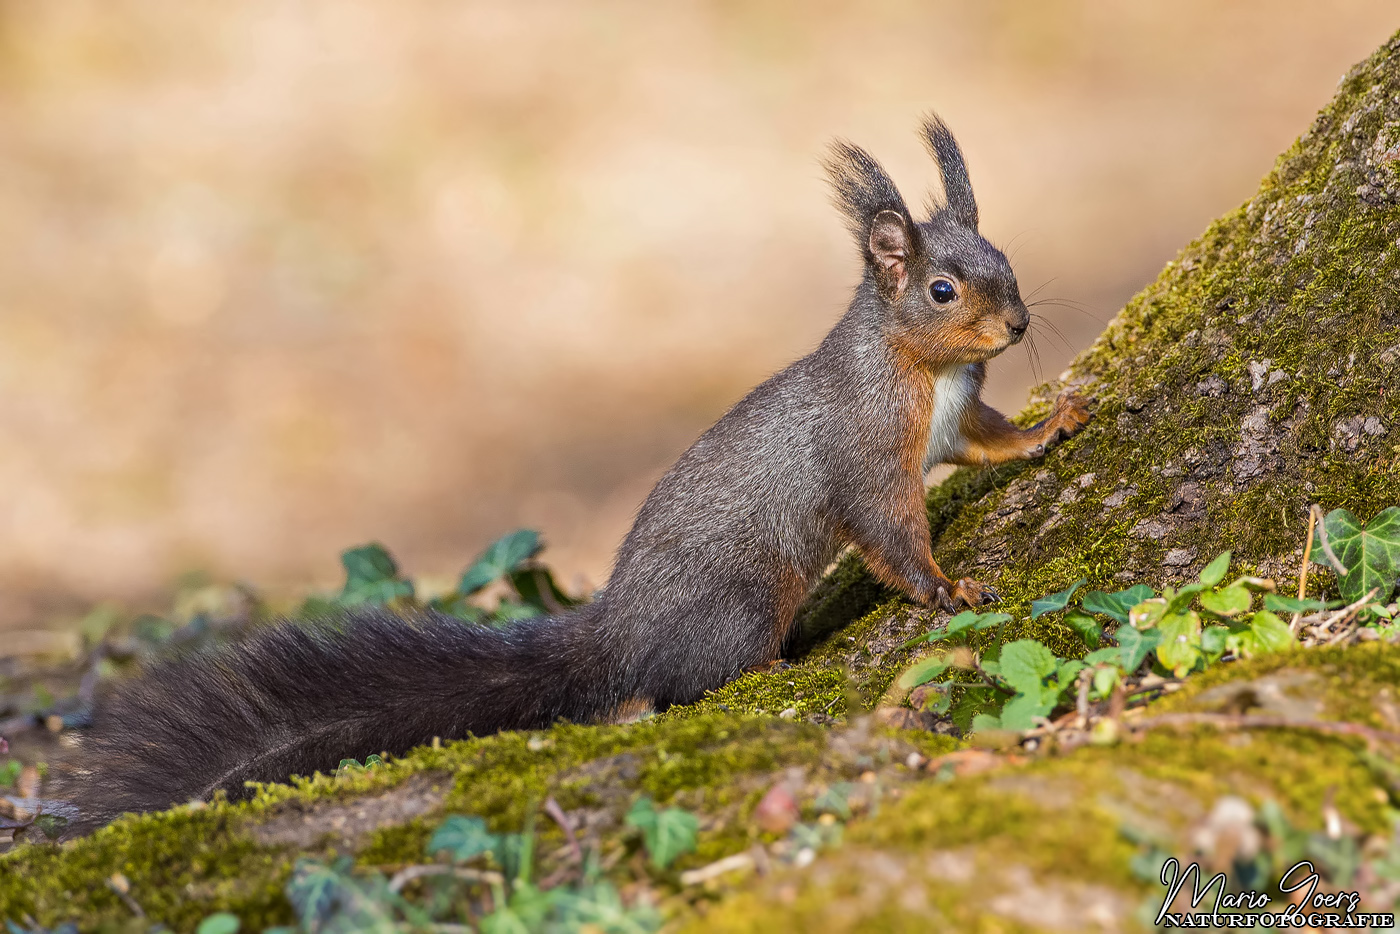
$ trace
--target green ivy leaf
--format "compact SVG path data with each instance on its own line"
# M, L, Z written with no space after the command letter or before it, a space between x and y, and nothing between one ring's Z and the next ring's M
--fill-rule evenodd
M1054 705L1053 701L1048 702L1037 696L1019 694L1006 702L1002 710L1000 721L1001 728L1009 730L1029 730L1036 726L1036 719L1048 716Z
M373 542L366 545L346 550L341 555L341 562L346 572L346 582L338 599L342 605L384 604L400 598L413 597L414 589L412 582L399 577L399 569L388 551L379 543Z
M974 626L976 630L981 631L1011 621L1013 617L1007 613L994 613L982 614Z
M655 868L664 869L680 856L695 849L699 823L695 815L676 807L658 811L650 798L642 797L633 805L626 817L626 823L642 832L644 845Z
M1120 679L1120 671L1115 667L1099 667L1094 672L1092 686L1094 691L1101 699L1108 696Z
M1081 586L1087 582L1087 578L1081 578L1065 590L1033 601L1031 605L1031 618L1035 619L1047 613L1054 612L1065 609L1069 604L1074 594Z
M1201 651L1211 663L1218 661L1227 649L1230 635L1230 630L1225 627L1212 625L1205 628L1201 635Z
M1237 583L1221 589L1203 592L1200 596L1200 601L1203 608L1220 616L1231 617L1248 611L1252 603L1253 595L1249 589Z
M1179 589L1166 588L1163 595L1167 603L1167 613L1180 613L1189 609L1196 596L1207 589L1204 584L1196 583L1185 585Z
M1000 676L1017 692L1039 700L1045 680L1057 671L1057 659L1044 644L1032 639L1023 639L1009 643L1003 647L1000 656Z
M517 530L493 542L462 575L458 585L458 592L465 596L474 593L501 578L515 571L541 551L543 546L538 533L532 530Z
M1275 612L1290 613L1307 613L1339 607L1344 604L1340 601L1327 601L1312 599L1302 599L1280 594L1273 593L1264 595L1264 609Z
M240 922L236 915L225 912L219 912L208 916L202 920L196 929L196 934L236 934L240 927Z
M509 578L512 586L525 604L534 607L541 613L557 612L556 607L564 609L575 605L579 602L570 597L559 587L550 570L544 567L526 565L510 573Z
M979 614L971 610L965 610L951 618L942 631L929 636L928 641L932 642L951 637L975 626L979 618Z
M1078 633L1088 649L1095 649L1100 643L1102 635L1102 628L1094 617L1074 609L1065 615L1063 622Z
M1206 587L1214 587L1222 582L1229 568L1232 552L1226 551L1210 562L1199 575L1200 583Z
M1111 593L1093 591L1086 593L1082 601L1082 607L1086 612L1108 616L1120 624L1127 624L1129 620L1129 613L1133 607L1154 596L1154 591L1146 584L1137 584L1127 590Z
M1156 628L1140 630L1131 626L1121 626L1114 635L1120 647L1121 666L1126 673L1134 673L1150 652L1157 648L1161 640L1161 631Z
M1358 601L1374 588L1379 589L1373 600L1382 603L1388 602L1400 575L1400 507L1388 507L1363 526L1353 514L1344 509L1333 510L1324 517L1323 524L1333 551L1348 573L1338 576L1339 591L1347 603ZM1321 545L1320 531L1315 533L1312 556L1316 563L1331 566Z
M1168 601L1164 598L1150 598L1132 608L1129 614L1129 622L1132 628L1143 630L1155 627L1166 614L1168 609Z
M1110 646L1088 653L1083 660L1089 665L1111 664L1118 665L1121 659L1121 651L1119 647Z
M924 659L907 669L899 678L897 683L901 689L910 690L918 686L933 680L944 672L948 668L950 663L946 656L939 656Z
M1055 684L1060 691L1066 690L1072 686L1078 673L1086 667L1086 662L1076 659L1068 659L1060 662L1055 675Z
M464 862L484 853L499 851L500 837L488 831L482 818L451 815L441 824L428 842L427 851L430 856L445 850L455 862Z
M1161 635L1162 641L1157 650L1158 659L1179 678L1191 670L1201 657L1201 622L1198 614L1193 611L1169 614L1161 620L1157 628Z
M1286 650L1294 644L1294 636L1287 623L1271 612L1261 611L1253 615L1250 625L1250 630L1254 638L1255 648L1258 653L1268 653Z
M343 857L330 867L314 860L305 858L298 859L286 887L286 895L294 907L303 927L308 930L316 930L336 912L345 896L345 889L354 890L353 880L346 875L352 861Z
M987 713L978 713L971 718L970 728L972 732L977 732L989 730L999 730L1004 728L1000 716Z

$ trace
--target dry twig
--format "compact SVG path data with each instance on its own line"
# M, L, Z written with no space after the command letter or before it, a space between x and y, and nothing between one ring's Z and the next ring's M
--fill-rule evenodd
M504 883L504 877L497 872L437 864L410 866L395 874L389 883L390 890L397 893L409 882L420 877L440 875L449 875L468 881L476 881L494 885L498 885Z
M1308 516L1308 528L1301 568L1299 576L1298 599L1302 600L1305 596L1307 579L1310 567L1310 560L1313 540L1317 517L1321 510L1317 504L1313 504L1309 507ZM1302 610L1295 612L1290 623L1290 632L1296 634L1302 615Z

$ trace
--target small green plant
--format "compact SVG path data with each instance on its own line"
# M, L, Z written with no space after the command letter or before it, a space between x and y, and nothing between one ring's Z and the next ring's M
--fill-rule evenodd
M491 833L480 817L453 815L443 820L426 845L427 856L448 860L406 867L390 879L375 871L356 870L348 857L329 863L303 859L297 863L285 892L298 917L296 926L272 930L274 934L348 934L354 932L451 931L476 930L486 934L650 934L660 928L661 916L648 902L626 905L614 885L601 876L596 850L587 855L573 884L532 883L534 843L532 825L520 833ZM428 884L432 896L426 905L411 900L402 893L414 879ZM471 864L502 869L473 868Z
M656 809L651 798L643 797L636 801L626 816L626 823L641 832L645 848L650 856L653 867L664 870L678 857L695 849L697 840L698 820L693 814L678 808Z
M367 756L363 764L353 758L342 759L339 763L335 772L335 777L339 778L345 775L367 771L383 764L381 757L375 753Z
M235 915L225 912L220 912L210 915L202 920L196 929L196 934L237 934L240 928L240 921Z
M1369 599L1371 615L1376 615L1372 608L1384 608L1400 583L1400 507L1390 507L1380 512L1368 523L1362 523L1349 511L1340 508L1327 513L1314 532L1311 551L1312 562L1331 568L1337 575L1338 589L1343 600L1349 604Z
M430 599L426 606L469 621L496 625L560 611L578 603L560 588L549 568L537 559L544 546L537 531L519 529L495 541L464 570L454 590ZM301 615L309 617L331 616L346 608L378 606L410 610L424 605L418 600L414 583L402 574L397 563L381 543L371 543L346 550L340 557L347 578L340 593L331 597L312 597L302 605ZM509 592L489 611L472 600L497 581L505 581Z
M948 714L975 730L992 729L1027 730L1078 700L1081 678L1087 678L1086 700L1102 700L1145 665L1179 678L1231 656L1239 657L1283 650L1295 644L1290 627L1275 612L1321 603L1275 598L1272 581L1244 575L1226 584L1231 555L1227 551L1209 564L1194 583L1157 592L1142 584L1118 592L1082 591L1083 579L1059 592L1032 602L1031 619L1061 612L1061 621L1080 635L1088 652L1083 658L1060 658L1038 639L1021 639L972 653L970 641L975 634L1010 622L1009 614L966 611L952 618L944 629L928 632L905 645L943 642L955 650L921 660L899 677L899 686L911 690L959 669L974 674L976 682L951 681L942 690L928 692L927 709ZM1111 636L1104 633L1109 624L1116 626ZM1262 592L1265 605L1254 606Z

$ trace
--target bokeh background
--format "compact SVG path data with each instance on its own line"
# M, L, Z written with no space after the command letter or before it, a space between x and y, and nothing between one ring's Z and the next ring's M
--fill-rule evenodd
M988 237L1011 248L1024 291L1068 303L1040 309L1039 365L1020 347L993 366L990 400L1014 411L1035 379L1053 375L1182 244L1242 199L1331 94L1338 78L1400 25L1394 1L1044 0L957 2L776 0L250 0L221 4L152 0L0 0L0 626L20 626L106 600L153 601L191 570L287 593L335 583L342 547L377 538L414 574L447 580L493 537L520 525L542 529L564 583L597 586L638 502L668 462L748 388L814 344L843 308L857 272L856 254L829 203L816 159L837 134L868 146L919 204L935 174L912 132L922 111L941 111L966 148Z

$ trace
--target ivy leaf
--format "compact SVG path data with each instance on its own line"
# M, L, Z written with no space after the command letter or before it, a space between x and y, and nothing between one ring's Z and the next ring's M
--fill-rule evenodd
M458 592L465 596L476 592L495 581L515 571L541 551L543 546L538 533L532 530L517 530L493 542L462 575L458 585Z
M1201 572L1199 577L1200 583L1206 587L1214 587L1222 582L1229 568L1232 552L1226 551L1210 562Z
M542 613L556 612L561 609L576 605L578 601L568 596L556 582L550 570L544 567L526 565L510 573L509 578L512 586L525 604L536 608Z
M1003 646L1000 656L1000 675L1016 692L1039 700L1045 679L1057 671L1057 660L1047 647L1034 639L1021 639Z
M1199 615L1192 611L1167 615L1162 619L1158 626L1162 641L1157 650L1157 655L1163 666L1171 669L1178 678L1182 677L1193 668L1201 656L1201 624Z
M1010 730L1029 730L1036 726L1035 719L1048 716L1054 705L1052 700L1048 702L1037 696L1019 694L1005 703L1000 718L1000 728Z
M500 846L500 837L487 831L485 822L481 818L452 815L446 819L433 834L427 846L429 856L446 850L454 861L463 862L481 854L498 850Z
M1154 591L1145 584L1137 584L1127 590L1111 593L1100 591L1092 591L1085 594L1082 603L1083 610L1090 613L1108 616L1121 624L1128 623L1130 610L1144 601L1154 596Z
M1287 623L1271 612L1261 611L1254 615L1250 623L1250 632L1253 637L1255 653L1266 653L1282 651L1293 645L1295 638Z
M1092 685L1094 690L1100 698L1107 697L1111 692L1120 679L1120 671L1115 667L1101 667L1096 669L1093 675Z
M1164 597L1167 602L1167 613L1179 613L1188 609L1196 596L1207 589L1204 584L1196 583L1185 585L1176 591L1171 588L1164 589Z
M227 912L218 912L210 915L203 919L196 929L196 934L236 934L240 927L240 920L234 915Z
M924 659L907 669L898 679L899 688L910 690L918 686L933 680L949 667L950 662L947 656L938 656Z
M1069 604L1073 595L1081 586L1087 582L1087 578L1081 578L1065 590L1033 601L1031 605L1031 618L1035 619L1044 614L1065 609Z
M1071 686L1079 672L1086 667L1086 662L1076 659L1068 659L1059 663L1055 678L1057 689L1064 690Z
M999 730L1004 728L1000 716L986 713L978 713L972 717L970 728L972 732L977 732L989 730Z
M928 641L932 642L953 636L965 630L973 628L977 622L980 615L974 611L966 610L951 618L940 633L930 635Z
M286 895L294 907L303 927L313 931L335 914L345 899L346 887L353 889L353 880L344 875L350 864L349 858L342 858L330 867L311 859L301 858L295 864L292 875L286 886Z
M1143 630L1155 627L1167 612L1168 604L1166 598L1150 598L1132 608L1129 614L1129 622L1132 628Z
M1005 613L989 613L987 614L982 614L974 626L976 630L981 631L1001 624L1010 621L1012 616Z
M1264 609L1275 612L1290 613L1306 613L1335 608L1343 605L1341 601L1325 601L1313 599L1302 599L1274 593L1264 595Z
M1102 635L1102 628L1094 617L1076 610L1065 615L1063 622L1078 633L1087 648L1094 649L1099 645Z
M698 819L692 814L676 807L658 811L650 798L643 797L636 802L626 816L626 823L642 832L644 845L655 868L664 869L680 856L695 849L697 841Z
M1140 630L1131 626L1122 626L1115 632L1115 637L1120 647L1122 669L1128 673L1135 672L1149 653L1159 646L1161 639L1161 631L1155 628Z
M1344 509L1333 510L1325 516L1322 524L1333 551L1348 573L1338 576L1338 585L1342 598L1349 603L1358 601L1374 588L1379 588L1373 600L1384 604L1388 601L1400 576L1400 507L1388 507L1363 526L1353 514ZM1316 563L1331 566L1321 545L1321 531L1315 533L1312 555Z
M1230 630L1225 627L1212 625L1207 627L1202 631L1200 644L1202 652L1210 662L1218 661L1229 645Z
M1211 612L1224 617L1231 617L1248 611L1252 602L1252 592L1242 585L1237 583L1221 589L1203 592L1200 597L1202 607Z
M1118 665L1121 659L1121 651L1119 647L1111 646L1092 651L1084 657L1085 664L1092 665L1109 664Z
M381 604L388 603L396 599L413 596L414 590L412 582L399 577L399 570L393 558L381 544L373 542L366 545L346 550L341 555L341 562L346 572L346 582L339 597L339 602L345 605L355 605L368 603Z

